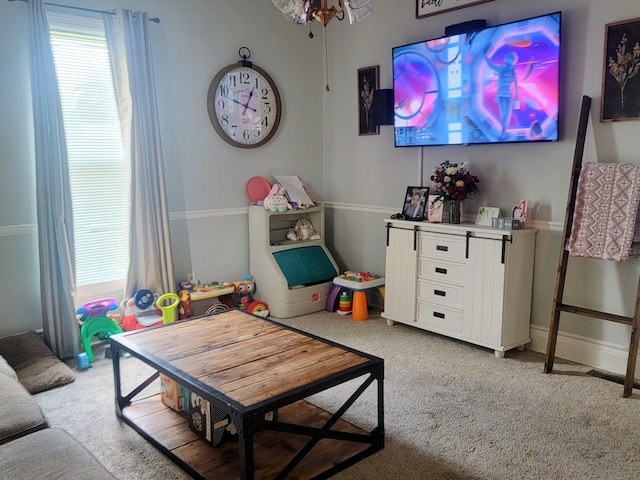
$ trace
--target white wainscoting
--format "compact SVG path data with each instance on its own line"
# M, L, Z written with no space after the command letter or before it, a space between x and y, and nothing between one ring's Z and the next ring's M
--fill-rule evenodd
M558 335L556 351L556 357L591 366L595 368L622 375L625 373L628 354L628 345L614 344L560 331ZM248 211L247 207L237 207L194 211L170 212L170 220L186 220L227 216L246 215ZM334 202L323 202L327 208L364 213L368 212L393 214L396 210L388 207L375 207L364 205L349 204ZM525 348L545 354L549 328L536 325L530 327L532 341ZM6 237L37 234L37 225L33 224L0 226L0 237ZM539 230L561 232L563 228L563 222L534 221L532 227ZM464 220L473 221L475 217L469 216ZM636 371L640 371L640 362L637 362Z
M625 375L628 356L628 345L614 344L560 331L557 338L555 358L568 360L594 367L596 369L614 373L620 375ZM531 327L531 341L525 348L545 354L548 336L548 328L535 325ZM640 361L636 361L636 372L640 372Z

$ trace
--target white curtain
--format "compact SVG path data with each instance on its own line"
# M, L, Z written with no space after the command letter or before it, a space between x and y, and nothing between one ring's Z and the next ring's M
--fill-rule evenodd
M132 184L131 189L130 265L125 290L125 298L130 296L140 289L147 289L159 293L173 292L176 288L174 276L162 152L149 31L149 18L147 13L116 9L115 15L105 15L106 34L109 46L125 140L130 155Z
M38 238L40 261L40 283L44 337L47 344L58 357L63 358L75 355L79 350L79 333L75 309L75 267L72 213L67 154L60 100L47 20L43 0L30 0L28 4L29 20L29 42L34 123L36 174Z

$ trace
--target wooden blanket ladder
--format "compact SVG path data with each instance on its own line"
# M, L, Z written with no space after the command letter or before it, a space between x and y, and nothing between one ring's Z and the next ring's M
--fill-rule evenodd
M623 394L625 398L631 395L634 384L634 377L640 337L640 279L638 286L633 317L627 317L562 303L569 254L565 247L570 236L572 227L578 183L581 168L589 114L591 103L591 97L583 96L573 164L570 183L569 196L566 210L561 252L559 259L547 346L544 373L550 373L553 368L559 325L560 313L566 312L623 324L631 326L631 336Z

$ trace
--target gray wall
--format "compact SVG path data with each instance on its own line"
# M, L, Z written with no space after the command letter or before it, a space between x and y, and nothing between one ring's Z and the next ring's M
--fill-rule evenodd
M319 195L322 189L322 55L320 31L316 25L317 41L308 40L305 31L285 21L279 11L269 1L235 0L69 0L61 3L98 9L119 7L148 11L150 16L160 18L160 23L150 25L156 77L176 272L179 281L191 271L204 281L237 280L249 270L245 184L251 176L268 176L273 169L297 172ZM0 304L4 308L0 319L0 336L41 327L36 230L34 159L27 34L27 4L0 0L0 75L3 87L0 91L0 200L3 206L0 210ZM212 129L206 107L207 90L216 72L240 59L238 51L243 45L251 49L253 61L271 74L282 93L283 113L280 130L270 143L260 149L236 149L224 142Z
M481 180L481 195L464 204L463 211L470 220L480 204L502 207L504 213L523 197L533 204L534 227L538 229L532 314L533 348L541 349L549 318L581 98L585 94L594 98L584 161L638 162L637 122L605 124L598 122L603 65L604 24L640 17L640 3L635 0L538 0L534 2L499 0L423 19L414 19L415 0L370 0L374 13L364 21L351 26L334 21L327 26L329 92L324 92L325 76L322 28L313 24L314 40L307 39L308 28L287 23L269 0L96 0L89 3L92 8L122 7L146 11L162 20L151 26L169 197L174 254L178 281L193 271L203 281L237 279L249 269L245 184L252 175L267 176L275 169L294 171L309 184L316 197L328 203L326 239L341 268L384 272L384 232L382 219L400 209L400 197L408 184L427 183L432 168L444 160L467 161ZM492 25L559 10L563 12L561 142L540 144L394 149L392 127L382 126L380 136L357 135L357 108L356 69L379 64L381 88L391 88L391 49L395 46L442 35L444 26L483 17ZM29 91L26 4L0 0L0 77L2 81L0 123L0 264L0 336L40 327L31 108ZM269 71L282 90L284 113L279 132L269 144L256 150L235 149L219 139L209 123L205 102L208 86L217 70L238 60L237 51L243 45L253 51L253 61ZM577 260L570 263L566 301L631 316L638 273L638 261L622 265ZM595 365L601 351L612 348L623 358L628 344L628 327L568 316L560 323L564 338L574 341L559 345L559 354ZM66 0L67 5L88 5L81 0Z
M472 172L480 177L480 196L463 204L463 211L472 222L479 205L499 206L505 214L522 198L529 198L537 234L532 315L532 348L544 351L552 304L581 100L584 94L593 99L584 161L617 162L638 162L638 122L599 123L605 24L640 17L640 3L635 0L613 0L605 3L594 0L539 0L535 2L500 0L419 20L413 16L414 0L400 2L374 2L375 13L356 27L340 26L331 30L329 55L331 94L324 94L324 197L336 205L331 218L331 239L340 259L352 270L384 271L385 238L382 218L400 210L402 197L407 185L429 184L432 168L445 160L469 162ZM562 14L561 117L561 142L525 145L487 145L394 149L392 126L382 126L380 136L357 136L357 114L356 69L379 64L381 88L392 88L391 47L444 35L444 26L480 18L493 25L560 10ZM640 263L634 259L626 264L570 259L565 302L632 317ZM624 373L630 328L619 324L563 314L558 355ZM608 349L611 357L602 361L603 351Z

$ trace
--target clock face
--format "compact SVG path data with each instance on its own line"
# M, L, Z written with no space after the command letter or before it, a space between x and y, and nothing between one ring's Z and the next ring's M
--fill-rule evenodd
M208 93L207 106L210 119L215 130L223 139L232 145L243 148L253 148L263 145L273 137L279 125L281 113L281 99L275 83L265 71L254 65L250 66L244 66L240 64L231 65L224 68L216 75L211 84Z

